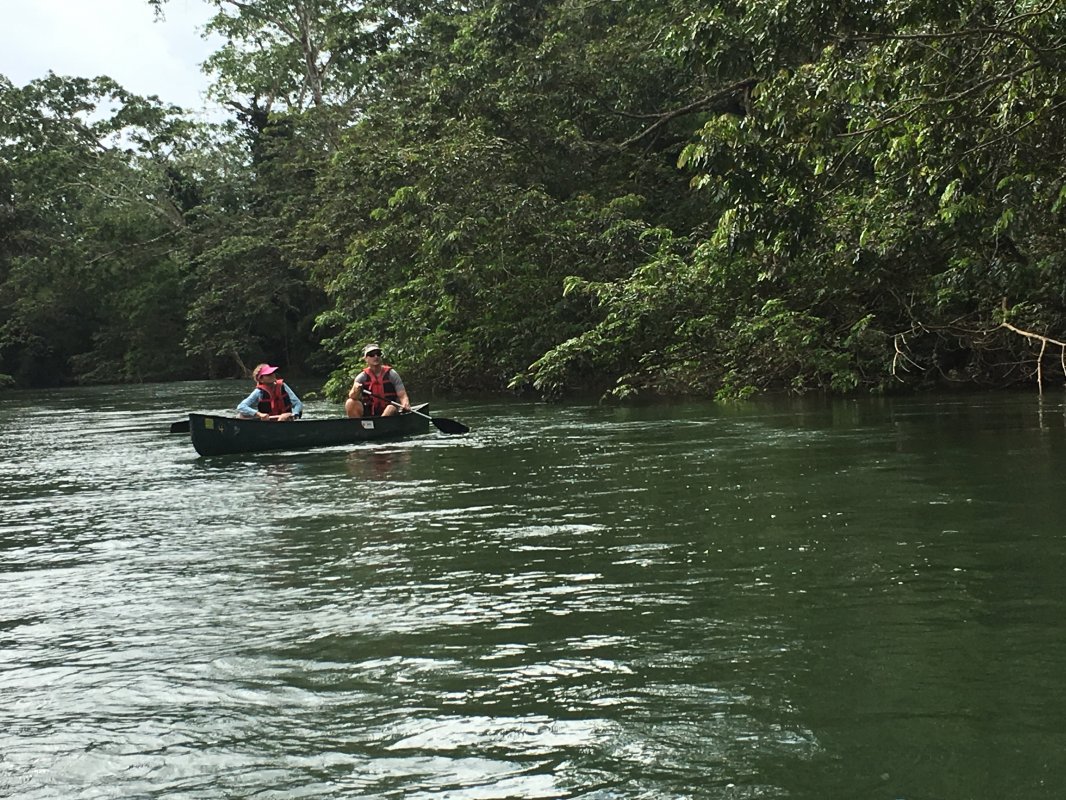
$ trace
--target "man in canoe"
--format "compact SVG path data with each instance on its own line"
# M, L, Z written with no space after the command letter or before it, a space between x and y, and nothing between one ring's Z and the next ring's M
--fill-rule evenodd
M365 416L390 416L410 409L410 403L402 380L397 371L383 361L382 348L376 343L369 343L363 349L363 356L367 366L355 378L345 403L345 410L348 418L357 418Z
M256 366L252 374L257 386L237 407L238 416L242 418L282 422L293 421L302 415L302 402L277 374L278 367L263 363Z

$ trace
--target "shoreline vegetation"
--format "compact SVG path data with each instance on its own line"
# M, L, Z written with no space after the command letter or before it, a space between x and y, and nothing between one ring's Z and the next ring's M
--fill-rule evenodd
M762 393L895 393L937 388L1061 387L1066 380L1066 28L1060 4L1033 2L846 2L814 7L783 0L754 4L513 2L356 4L345 0L210 0L217 12L209 27L227 43L207 60L214 99L231 113L225 123L205 123L158 98L135 96L107 77L50 75L21 87L0 76L0 386L37 387L245 376L248 365L269 359L291 374L327 374L323 395L340 397L367 341L383 341L389 358L423 392L516 392L553 401L578 391L621 400L661 396L744 397ZM144 0L165 15L168 0Z

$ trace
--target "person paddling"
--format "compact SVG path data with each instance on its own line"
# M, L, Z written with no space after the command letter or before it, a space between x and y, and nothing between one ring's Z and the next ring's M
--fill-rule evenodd
M251 375L256 382L256 389L236 407L240 418L282 422L293 421L302 415L302 402L277 374L278 367L263 363L256 366Z
M345 403L345 413L350 418L357 418L365 416L390 416L402 411L393 403L398 403L404 412L410 409L410 402L402 380L398 372L383 361L382 348L376 343L369 343L363 349L363 356L367 366L355 378Z

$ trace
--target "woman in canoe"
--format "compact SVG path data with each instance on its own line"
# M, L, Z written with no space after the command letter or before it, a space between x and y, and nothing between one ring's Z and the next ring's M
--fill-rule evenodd
M277 374L278 367L263 363L256 366L252 374L257 386L237 407L238 417L283 422L296 420L302 415L302 402Z
M390 416L400 412L410 410L410 402L402 380L398 372L383 361L382 350L377 343L369 343L363 349L363 356L368 366L355 377L345 403L346 415L350 418L357 418L365 416Z

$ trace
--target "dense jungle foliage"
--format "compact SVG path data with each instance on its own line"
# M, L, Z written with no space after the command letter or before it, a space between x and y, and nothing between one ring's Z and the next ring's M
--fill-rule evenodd
M233 121L209 126L155 98L134 97L108 78L50 76L19 88L0 75L0 369L19 385L156 380L235 375L261 359L281 364L289 375L332 373L332 391L347 383L366 340L380 341L417 395L435 389L535 391L550 399L574 391L740 395L767 390L902 390L936 385L991 386L1062 383L1066 358L1066 4L1059 0L907 0L812 2L785 0L209 0L218 12L209 26L227 42L205 65ZM165 15L167 0L146 0Z

